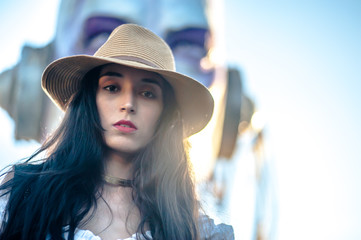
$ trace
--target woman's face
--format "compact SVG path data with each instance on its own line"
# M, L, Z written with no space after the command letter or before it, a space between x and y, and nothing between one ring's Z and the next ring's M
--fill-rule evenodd
M157 127L157 124L163 109L163 81L161 77L155 73L145 71L119 65L111 64L101 68L96 95L96 103L99 114L102 127L105 129L104 136L105 142L110 151L114 151L123 154L134 153L148 144L153 136Z

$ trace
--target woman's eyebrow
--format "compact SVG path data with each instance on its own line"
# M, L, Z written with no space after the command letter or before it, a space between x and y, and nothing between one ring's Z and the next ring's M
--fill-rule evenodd
M162 87L162 86L160 82L158 80L150 78L144 78L143 77L142 82L154 84L160 87L161 89Z
M123 77L123 75L117 72L106 72L102 74L99 76L99 78L105 76L110 76Z

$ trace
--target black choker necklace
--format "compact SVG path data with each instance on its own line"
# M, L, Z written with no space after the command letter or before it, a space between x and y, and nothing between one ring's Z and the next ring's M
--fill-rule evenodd
M116 186L124 187L128 187L132 188L133 186L133 180L124 179L110 176L106 175L103 175L103 178L106 183Z

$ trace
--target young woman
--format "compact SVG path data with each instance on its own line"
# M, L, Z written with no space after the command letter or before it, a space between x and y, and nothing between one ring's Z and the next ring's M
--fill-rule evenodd
M163 40L145 28L132 24L124 24L114 30L104 45L92 56L79 55L63 58L53 62L45 69L42 79L43 89L56 105L66 113L59 127L37 152L24 163L15 165L6 175L0 188L2 192L0 204L2 221L0 232L0 239L104 239L233 239L233 231L230 226L213 224L212 220L199 213L200 207L196 198L193 179L187 154L187 137L201 130L208 122L213 112L213 101L208 89L196 81L175 71L173 56L169 47ZM34 160L45 153L46 155L42 160Z

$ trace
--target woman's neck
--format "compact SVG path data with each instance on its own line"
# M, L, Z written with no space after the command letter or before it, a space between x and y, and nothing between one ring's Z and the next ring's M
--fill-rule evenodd
M120 154L112 151L108 151L104 158L105 164L105 173L106 175L118 178L127 179L132 179L132 172L131 174L132 168L132 163L130 159L131 156L123 154Z

